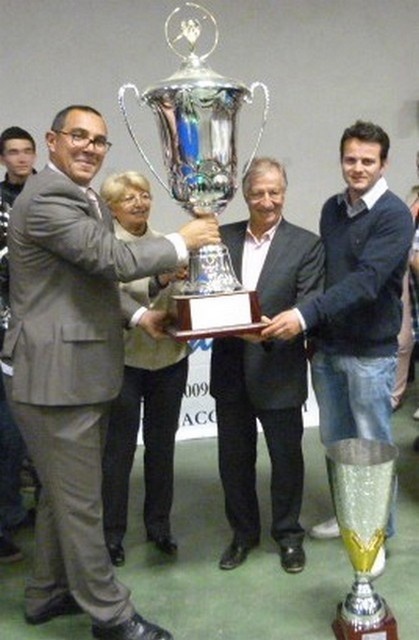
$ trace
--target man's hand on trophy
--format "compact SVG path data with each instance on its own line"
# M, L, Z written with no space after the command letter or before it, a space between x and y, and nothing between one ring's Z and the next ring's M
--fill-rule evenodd
M261 332L261 328L259 331L250 333L245 333L241 335L240 336L240 337L248 342L256 344L262 343L266 343L266 338L262 337ZM261 320L261 322L268 326L270 322L270 319L266 316L262 315Z
M253 343L254 344L258 344L262 342L263 342L263 338L261 338L260 334L256 333L244 333L246 334L241 334L239 337L247 342Z
M290 309L279 314L270 319L265 316L261 319L264 321L270 321L266 328L262 329L261 335L262 339L267 340L274 338L285 340L289 340L302 333L303 329L300 323L299 317L296 311L292 309Z
M183 281L187 278L188 272L188 266L180 266L175 270L167 272L162 273L157 276L158 282L160 288L164 288L170 283L177 281Z
M188 275L188 266L180 266L173 274L172 281L183 281L187 279Z
M165 338L169 338L165 330L170 320L168 313L162 310L148 309L141 317L138 324L148 335L154 339L159 340Z
M219 230L218 219L215 215L209 214L193 220L182 227L179 231L185 242L188 250L193 250L198 249L205 245L215 244L219 244L221 241Z

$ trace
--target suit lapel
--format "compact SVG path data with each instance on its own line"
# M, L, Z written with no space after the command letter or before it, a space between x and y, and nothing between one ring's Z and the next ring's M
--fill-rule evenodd
M236 275L241 283L242 277L242 260L245 237L246 230L247 226L247 222L242 222L237 224L237 228L235 229L235 233L229 238L228 245L229 250L231 258L233 268Z
M36 175L38 179L42 179L44 183L48 184L54 176L54 180L58 178L58 177L70 184L74 189L80 189L70 178L61 172L55 170L48 165ZM101 219L105 225L109 230L113 230L113 218L109 209L100 196L96 194L98 203L101 213ZM99 215L94 206L89 200L86 193L85 195L88 205L88 209L87 214L94 219L99 219Z

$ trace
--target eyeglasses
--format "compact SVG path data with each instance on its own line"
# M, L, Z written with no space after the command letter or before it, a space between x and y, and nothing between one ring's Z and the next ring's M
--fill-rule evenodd
M64 135L69 136L71 144L75 147L82 149L87 148L91 143L97 151L100 152L105 153L109 150L112 145L112 143L108 141L106 137L99 135L93 138L89 136L88 132L84 130L71 131L69 132L62 130L56 131L56 133Z
M148 194L150 193L143 191L145 192L136 192L138 193L128 195L120 200L121 204L129 206L133 204L137 201L147 202L151 202L152 198L151 194Z

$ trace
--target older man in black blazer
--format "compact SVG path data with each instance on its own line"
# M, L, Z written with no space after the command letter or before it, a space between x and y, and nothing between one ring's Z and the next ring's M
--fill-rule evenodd
M226 514L234 535L231 543L222 555L219 565L221 569L234 569L245 560L250 550L259 543L261 526L256 488L257 420L262 424L271 462L272 536L279 546L282 566L286 572L295 573L303 570L305 563L303 544L304 532L299 520L302 499L304 466L301 446L303 430L302 406L307 397L307 369L305 343L302 337L292 342L273 341L265 342L248 336L248 340L235 337L214 339L211 366L211 393L216 401L218 432L219 468L225 496ZM319 237L286 221L282 215L287 179L284 167L278 161L268 158L257 158L250 164L243 181L243 193L250 212L250 219L221 227L222 238L230 251L234 268L246 288L258 290L263 316L271 317L301 300L319 294L323 286L324 252Z
M25 188L15 203L9 227L11 321L5 339L2 361L10 404L36 466L42 485L37 517L34 571L26 589L25 614L28 624L41 624L58 616L83 610L91 616L93 636L106 640L171 640L172 634L138 616L131 601L129 590L116 579L104 541L101 496L101 458L110 401L117 396L122 382L123 362L122 317L132 325L138 323L155 336L161 332L161 312L142 309L134 302L125 300L121 313L117 281L129 281L177 267L190 250L220 239L215 220L195 220L184 226L178 234L126 243L114 237L111 215L106 206L89 191L90 182L99 170L109 145L106 125L100 113L90 107L75 105L62 110L55 118L47 137L50 161L48 167L27 181Z

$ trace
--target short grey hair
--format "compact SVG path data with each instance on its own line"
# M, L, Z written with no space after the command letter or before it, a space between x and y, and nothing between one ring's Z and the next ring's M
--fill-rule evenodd
M279 161L270 157L255 157L246 169L242 179L242 190L245 197L250 189L250 186L254 179L272 169L276 169L282 177L286 188L288 184L288 181L285 166Z

